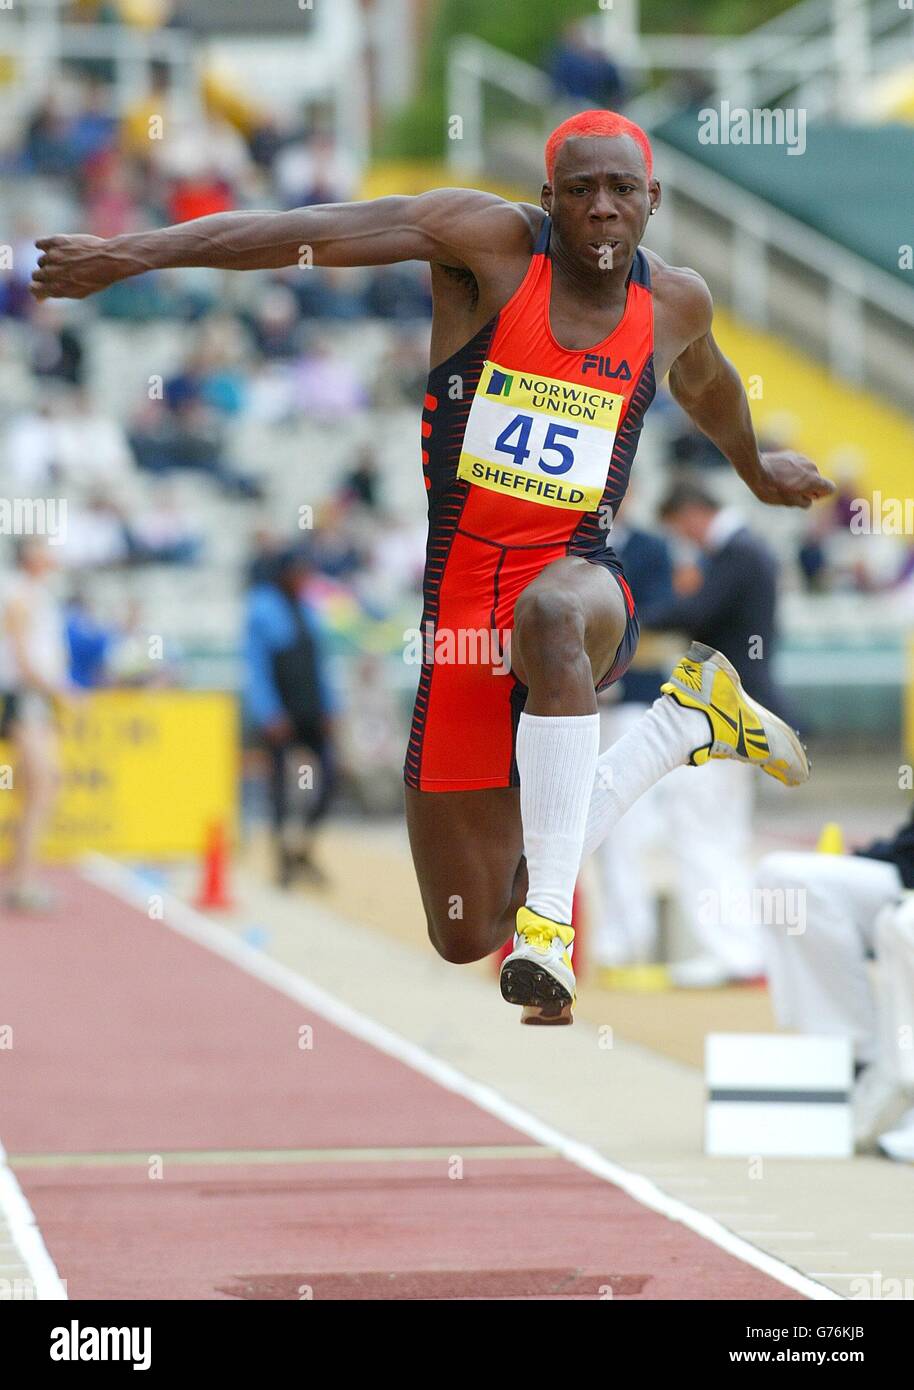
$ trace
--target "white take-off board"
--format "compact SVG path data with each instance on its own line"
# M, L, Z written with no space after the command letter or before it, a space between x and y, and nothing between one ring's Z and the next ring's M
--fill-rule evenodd
M848 1157L854 1152L851 1108L852 1058L850 1040L836 1037L734 1033L707 1035L705 1053L707 1095L704 1151L712 1156Z

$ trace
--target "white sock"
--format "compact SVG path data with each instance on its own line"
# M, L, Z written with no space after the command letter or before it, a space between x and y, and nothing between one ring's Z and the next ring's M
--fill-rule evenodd
M681 706L670 696L659 697L636 725L598 758L581 857L586 858L597 847L635 801L651 786L676 767L685 764L693 750L708 744L710 738L708 718L699 711Z
M581 857L599 747L599 714L565 717L535 716L521 713L516 742L516 757L520 778L520 803L528 878L527 907L552 921L570 925L573 895Z

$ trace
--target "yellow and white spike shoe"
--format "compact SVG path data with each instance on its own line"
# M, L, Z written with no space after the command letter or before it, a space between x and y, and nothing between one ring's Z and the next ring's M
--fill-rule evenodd
M522 906L517 913L517 926L513 951L502 963L499 978L502 996L507 1002L523 1006L521 1023L539 1025L565 1025L573 1023L576 982L569 949L574 939L574 932L570 925L557 923Z
M784 721L746 694L736 670L722 654L703 644L695 642L660 689L683 706L701 711L709 719L712 741L692 751L690 762L697 767L712 759L729 758L751 764L789 787L808 781L810 768L806 752L797 735Z

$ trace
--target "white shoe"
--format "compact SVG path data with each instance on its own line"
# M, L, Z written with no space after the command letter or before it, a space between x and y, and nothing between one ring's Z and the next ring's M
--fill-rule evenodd
M871 1063L864 1068L855 1082L852 1091L852 1104L855 1146L859 1149L872 1148L875 1140L887 1126L893 1124L905 1099L904 1092L892 1075L883 1070L877 1063Z
M517 912L517 929L512 953L502 963L499 978L502 996L506 1001L523 1007L521 1023L551 1025L572 1024L576 982L570 952L575 933L570 925L554 922L522 906Z
M903 1114L894 1129L879 1136L878 1147L882 1153L894 1161L914 1163L914 1109L910 1109Z

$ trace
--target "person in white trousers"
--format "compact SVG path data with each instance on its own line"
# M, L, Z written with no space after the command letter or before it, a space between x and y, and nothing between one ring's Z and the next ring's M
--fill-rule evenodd
M763 969L761 939L752 914L752 874L749 858L754 787L750 769L720 761L703 769L708 775L700 779L690 767L674 769L633 805L595 854L595 864L600 887L595 956L601 966L623 966L656 960L659 924L656 897L643 866L650 852L661 847L672 857L676 900L682 921L698 953L671 967L672 980L681 986L708 987L759 976ZM646 710L642 704L624 703L601 710L602 741L608 746L622 737Z
M766 856L758 865L756 904L765 903L766 911L761 914L773 1007L780 1026L802 1032L848 1037L852 1040L857 1074L854 1097L856 1140L865 1148L900 1110L907 1086L914 1088L914 1057L906 1055L904 1045L909 1033L914 1045L914 912L910 923L889 909L914 881L914 858L905 828L893 840L881 841L857 855L779 852ZM914 1115L912 1111L902 1127L910 1126L910 1156L914 1159ZM879 958L875 982L868 961Z
M656 902L641 867L647 850L660 843L673 855L678 906L696 953L670 967L673 983L683 987L710 987L759 977L763 968L762 941L753 917L751 851L754 783L745 766L718 761L701 781L691 766L676 767L630 808L599 849L596 866L602 890L597 929L597 960L606 966L642 963L655 958L657 930ZM739 670L749 693L776 708L783 702L770 674L776 647L777 562L766 543L752 533L736 511L721 507L702 481L678 479L661 502L657 514L669 533L701 557L701 582L689 592L677 592L666 541L616 520L612 532L613 545L623 561L646 631L679 630L724 652ZM622 702L601 709L601 736L610 746L625 735L655 696L661 675L652 686L635 663L622 681Z
M877 921L876 935L879 1048L879 1062L882 1072L894 1081L909 1107L896 1121L892 1129L881 1134L878 1141L879 1148L889 1157L901 1161L914 1162L914 1081L914 893L906 892L900 904L884 908Z

